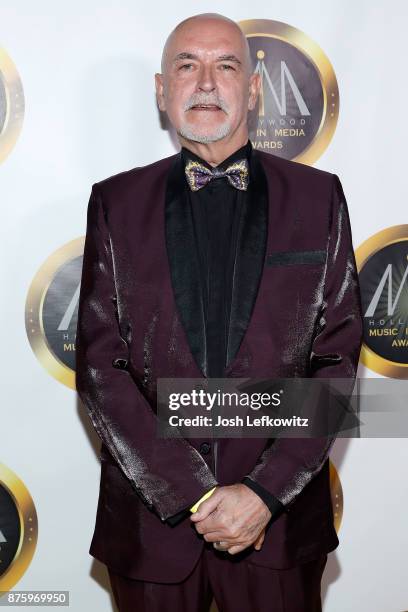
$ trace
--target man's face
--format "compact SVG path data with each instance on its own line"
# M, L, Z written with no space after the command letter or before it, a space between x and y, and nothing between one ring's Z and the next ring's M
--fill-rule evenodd
M157 97L160 109L166 111L171 122L178 134L189 140L205 143L219 140L233 134L242 123L246 124L248 108L254 108L259 88L259 75L252 75L242 38L237 30L231 24L217 20L196 20L174 34L167 47L162 75L156 74L156 83Z

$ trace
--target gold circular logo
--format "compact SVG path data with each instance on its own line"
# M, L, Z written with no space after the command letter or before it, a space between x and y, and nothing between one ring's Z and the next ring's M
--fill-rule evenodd
M75 390L75 340L84 243L85 238L82 237L71 241L53 253L41 267L32 281L27 295L25 313L26 332L32 348L39 361L54 378L71 388Z
M336 127L339 110L339 95L336 77L329 60L321 48L303 32L285 23L265 19L261 20L243 20L238 23L246 36L250 47L254 71L260 74L262 83L256 109L248 114L249 137L254 148L303 163L312 164L321 156L330 143Z
M35 551L38 534L38 527L37 516L33 500L23 482L6 465L0 464L0 591L10 591L24 574L30 563Z
M364 322L364 339L360 357L363 364L375 372L388 377L403 379L408 378L408 360L407 355L408 337L408 224L389 227L377 233L364 242L355 252L358 270Z
M0 163L9 155L17 140L21 130L24 116L24 96L22 84L15 65L7 54L4 49L0 48Z

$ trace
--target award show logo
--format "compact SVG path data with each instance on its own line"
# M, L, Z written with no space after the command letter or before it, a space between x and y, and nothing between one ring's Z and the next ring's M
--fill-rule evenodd
M25 317L27 335L33 350L39 361L54 378L71 388L75 390L75 340L78 304L81 277L84 242L84 237L71 241L52 254L41 267L32 281L26 300Z
M239 25L247 37L253 62L253 70L260 74L262 83L256 109L248 114L249 136L254 148L303 163L312 164L321 156L329 144L336 128L339 110L339 93L335 73L327 57L321 48L303 32L285 23L265 19L238 21Z
M0 46L0 163L9 155L17 140L22 127L24 115L24 95L21 81L16 68L14 64L5 51Z
M35 551L38 533L37 515L33 501L23 482L8 468L0 463L0 591L10 591L24 574L30 563Z
M364 321L364 339L361 355L361 361L372 370L385 376L402 379L408 378L408 285L407 281L408 271L408 225L396 225L381 231L368 239L356 250L356 258L359 274Z

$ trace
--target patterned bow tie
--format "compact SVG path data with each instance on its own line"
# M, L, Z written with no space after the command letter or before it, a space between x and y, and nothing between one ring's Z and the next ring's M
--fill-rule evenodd
M196 191L202 188L210 181L215 178L226 177L232 186L240 190L246 190L248 185L249 177L248 163L247 159L240 159L233 163L224 170L215 168L211 170L199 162L194 160L189 160L185 167L185 173L190 187L192 191Z

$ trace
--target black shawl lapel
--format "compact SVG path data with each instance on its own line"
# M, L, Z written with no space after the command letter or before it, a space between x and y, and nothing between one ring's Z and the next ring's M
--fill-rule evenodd
M243 204L237 238L236 256L233 277L230 319L226 359L228 367L236 356L245 333L248 327L258 293L260 281L262 277L268 237L268 187L265 172L256 150L253 149L250 158L250 180L246 197Z
M186 334L190 349L198 367L205 377L208 371L203 297L200 284L199 264L196 249L193 220L184 176L184 169L180 151L176 156L167 178L165 200L165 233L166 245L174 296L180 319Z

